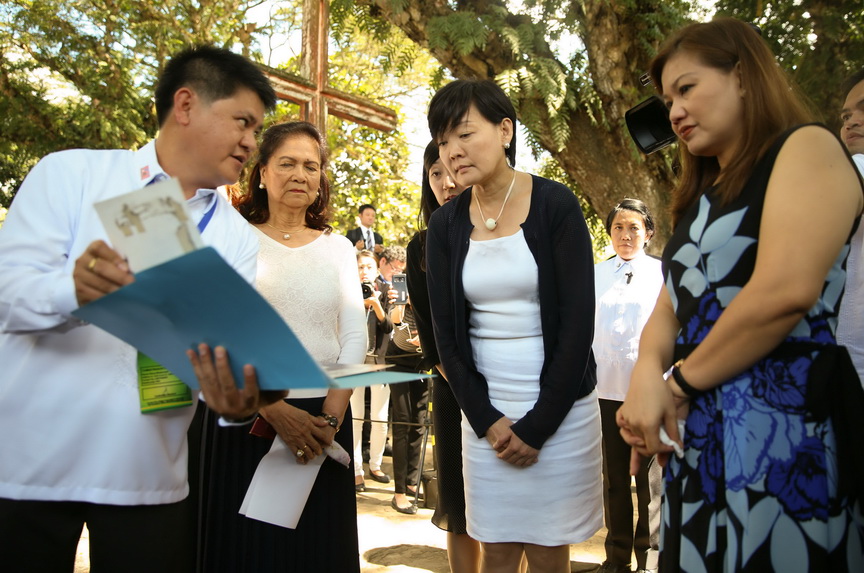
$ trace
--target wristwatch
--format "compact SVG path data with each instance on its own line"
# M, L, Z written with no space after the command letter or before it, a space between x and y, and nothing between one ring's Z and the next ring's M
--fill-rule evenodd
M336 416L325 413L321 413L319 416L323 418L328 424L338 432L340 428L338 419Z

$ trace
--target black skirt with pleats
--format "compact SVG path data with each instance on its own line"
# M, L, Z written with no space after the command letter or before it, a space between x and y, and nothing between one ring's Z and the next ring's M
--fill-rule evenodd
M217 427L217 416L208 410L205 417L201 445L202 452L198 478L199 514L198 526L199 570L208 573L277 573L316 571L327 571L351 573L360 571L353 469L345 467L329 458L324 461L296 529L288 529L247 518L238 512L259 461L271 448L272 440L249 435L249 427ZM289 404L314 414L320 413L324 398L286 400ZM344 423L335 440L349 452L353 451L352 426ZM291 484L286 482L282 495L294 495ZM345 418L351 420L350 406Z

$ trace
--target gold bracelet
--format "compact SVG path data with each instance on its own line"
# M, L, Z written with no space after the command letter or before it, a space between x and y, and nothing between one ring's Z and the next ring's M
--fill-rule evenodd
M695 398L703 394L703 391L696 389L687 382L680 370L680 367L684 364L684 359L681 359L674 364L672 368L672 377L681 390L686 394L688 398Z

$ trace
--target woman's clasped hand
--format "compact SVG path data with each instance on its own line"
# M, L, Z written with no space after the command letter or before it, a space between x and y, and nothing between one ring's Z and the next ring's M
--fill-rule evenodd
M336 429L330 426L325 419L290 405L284 402L279 402L263 408L260 413L272 426L291 451L296 452L303 452L303 456L297 455L297 463L306 464L317 456L324 454L324 448L332 443L336 433Z
M672 445L665 444L661 441L660 432L662 426L671 440L682 446L682 436L680 436L678 420L686 419L689 405L689 400L686 395L676 395L671 387L674 382L671 375L667 381L662 375L642 375L634 370L631 386L624 403L617 411L617 421L623 438L633 449L633 456L631 460L631 474L636 474L640 461L639 456L649 457L656 454L659 463L664 466L674 449ZM641 404L637 409L633 404Z
M487 430L486 439L497 453L497 457L500 459L516 466L525 467L538 463L539 450L531 447L521 440L511 429L513 422L505 417L502 417Z

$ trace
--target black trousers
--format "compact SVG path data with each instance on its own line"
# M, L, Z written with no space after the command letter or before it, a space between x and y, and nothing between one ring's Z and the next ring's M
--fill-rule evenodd
M634 532L631 481L629 467L631 447L621 438L615 419L617 411L623 402L600 399L602 431L604 498L604 515L608 531L605 543L606 560L613 564L628 565L631 561L631 553L635 551L638 570L658 568L660 517L660 504L662 493L662 470L654 458L644 459L635 480L637 497L638 517Z
M393 438L392 455L395 493L407 493L407 485L416 486L419 482L422 463L420 459L424 427L419 425L407 425L401 422L416 424L425 424L429 397L429 384L427 378L402 383L390 384L391 417ZM394 370L400 370L397 365Z
M157 505L123 506L61 501L10 500L0 498L0 562L4 570L19 573L70 573L74 568L77 545L85 522L89 531L91 573L151 573L155 572L184 573L194 570L194 542L189 511L185 500L177 503Z

